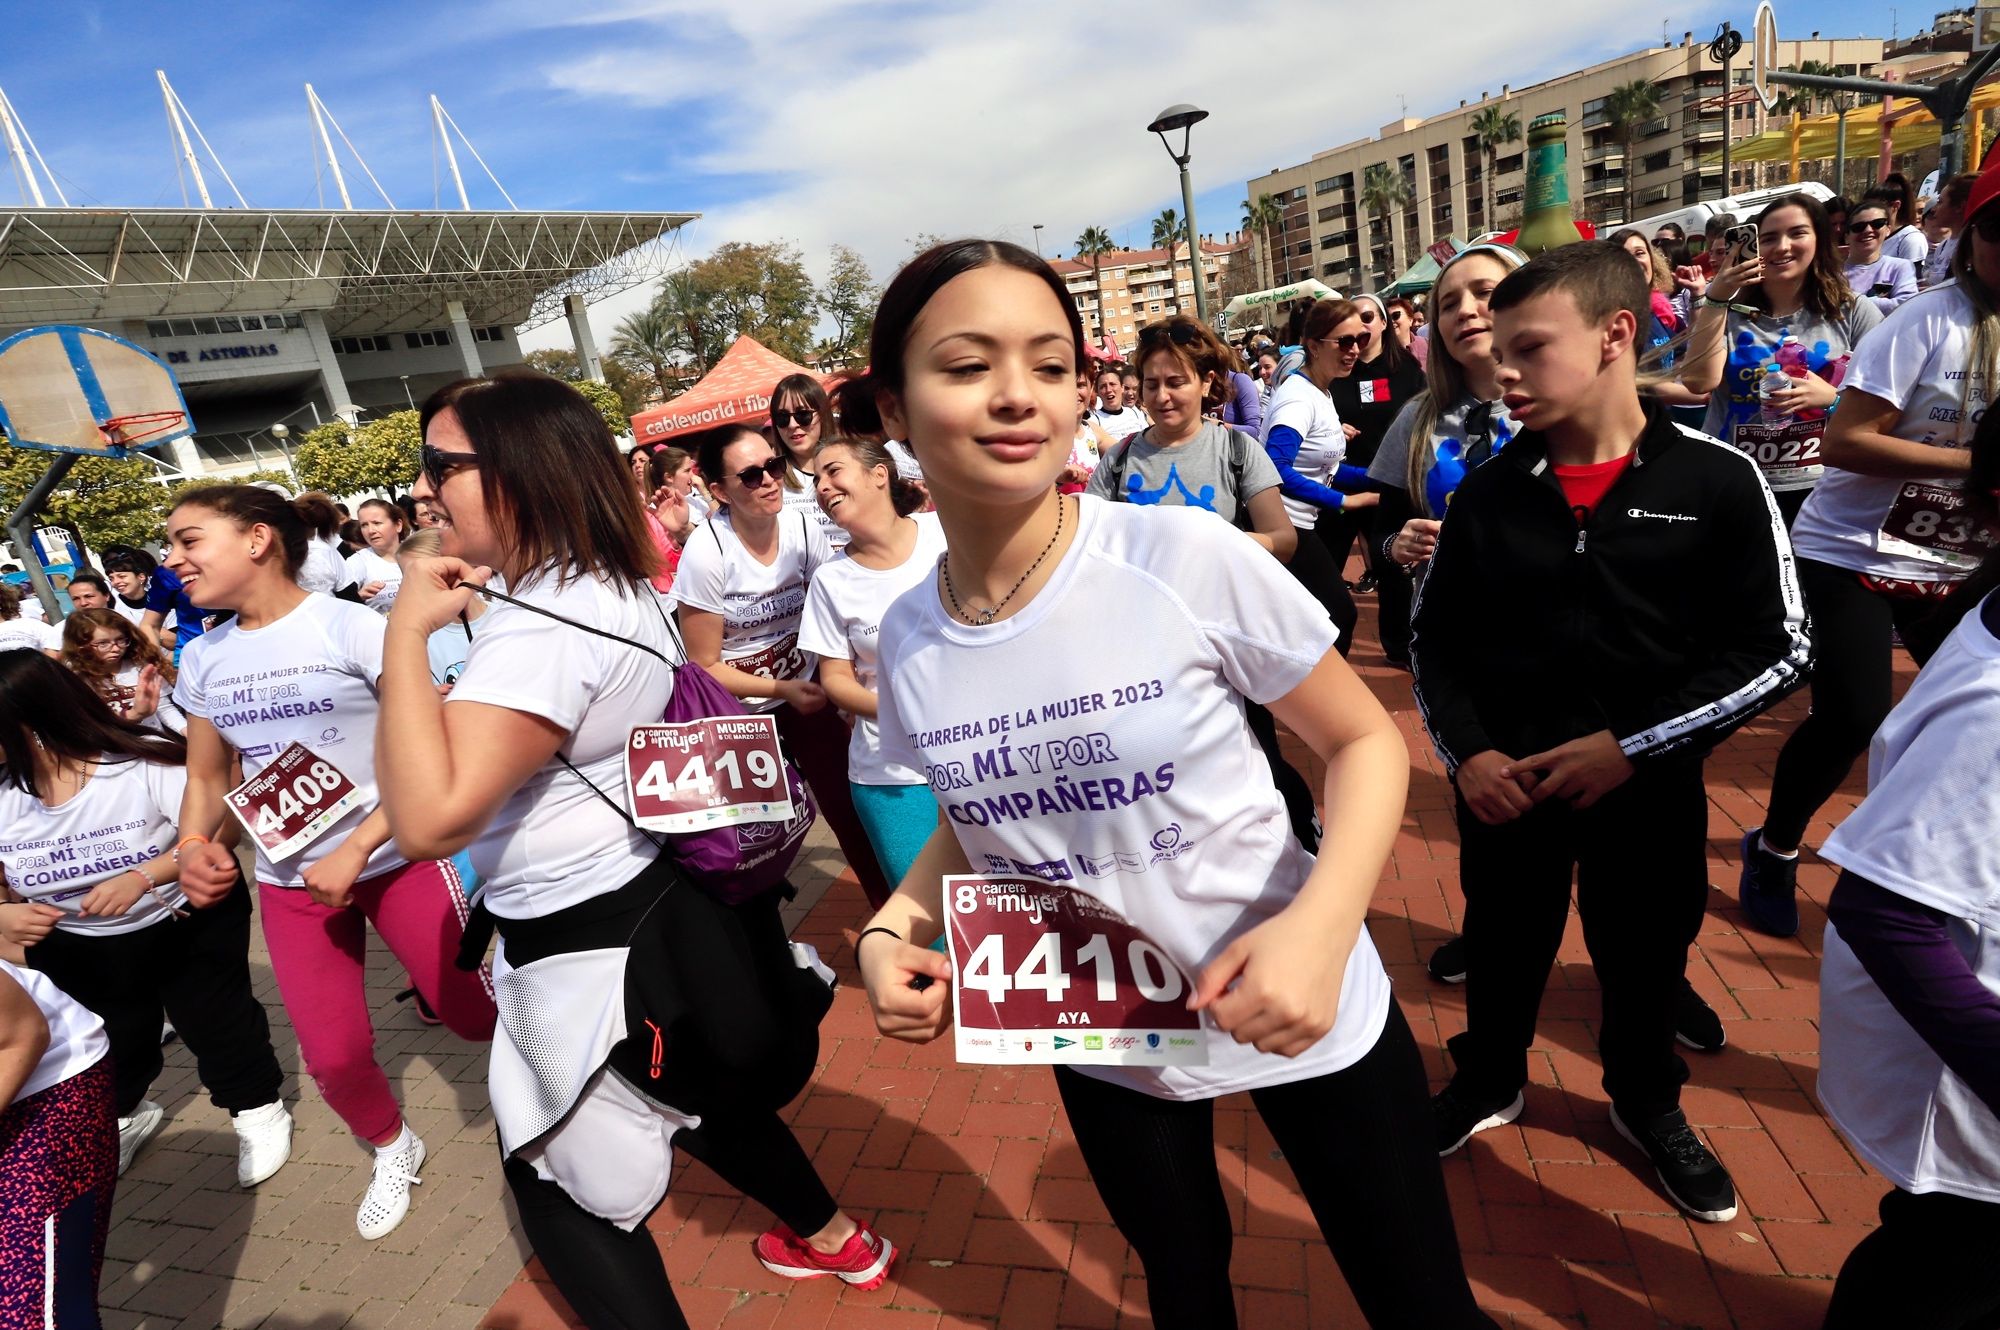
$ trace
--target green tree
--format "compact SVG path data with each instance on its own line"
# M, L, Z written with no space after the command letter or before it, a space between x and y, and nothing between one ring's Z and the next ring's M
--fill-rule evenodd
M1152 245L1166 249L1167 254L1169 279L1175 293L1172 297L1172 313L1179 313L1178 292L1178 283L1174 278L1174 263L1178 245L1183 237L1183 229L1180 217L1175 209L1166 208L1152 222Z
M602 380L583 379L575 382L573 386L584 396L599 413L614 436L628 434L631 429L629 414L619 393Z
M682 269L664 278L654 303L675 327L679 351L697 376L706 373L720 356L726 340L714 323L714 314L707 292L690 269ZM672 388L661 384L661 398L669 396L680 387L678 378Z
M1245 230L1262 238L1265 268L1263 286L1267 288L1278 285L1276 253L1272 238L1273 232L1281 226L1283 218L1283 208L1272 195L1265 193L1259 195L1254 203L1248 200L1242 201L1242 223Z
M918 255L944 242L948 238L935 232L922 231L908 241L911 247L911 257Z
M559 348L549 348L527 352L524 357L524 363L542 373L569 382L576 382L583 377L579 359L575 351Z
M858 252L846 245L836 244L831 249L831 261L827 280L817 293L819 309L834 325L834 335L828 340L837 359L846 360L865 352L880 291L866 262Z
M1499 153L1503 146L1521 140L1522 126L1519 114L1505 109L1503 105L1495 105L1484 110L1470 120L1470 127L1479 144L1483 160L1482 178L1484 203L1482 214L1485 230L1497 230L1495 214L1495 183Z
M337 421L308 432L295 451L294 464L301 482L309 488L322 490L337 497L380 491L394 493L407 491L418 475L421 436L418 412L407 410L386 415L351 429Z
M715 327L728 337L749 335L775 352L797 362L810 352L817 310L813 285L796 247L786 242L761 243L729 242L690 266L688 271L705 297Z
M1365 210L1386 222L1390 249L1389 268L1381 275L1385 283L1394 278L1400 266L1400 252L1398 218L1413 196L1410 183L1402 173L1384 162L1366 167L1361 193L1361 202Z
M670 312L657 299L646 307L622 319L612 335L609 358L620 362L628 368L650 376L659 395L667 396L669 384L675 381L673 368L681 352L680 332Z
M1641 126L1660 115L1661 89L1647 80L1633 80L1613 88L1606 98L1606 112L1609 123L1622 145L1624 153L1623 180L1623 220L1628 223L1632 220L1635 171L1631 152Z
M1098 226L1088 226L1080 234L1075 245L1078 260L1087 259L1091 264L1093 276L1093 296L1096 306L1096 339L1101 341L1105 333L1104 307L1101 272L1103 255L1113 251L1116 247L1107 230Z
M161 541L165 518L177 494L190 488L217 483L216 477L202 477L176 483L168 481L165 472L141 455L120 459L81 456L36 515L41 519L73 523L94 551L115 543L145 545ZM13 447L0 437L0 503L8 512L18 505L57 454ZM260 470L250 475L231 477L232 481L272 481L293 490L292 478L282 473Z

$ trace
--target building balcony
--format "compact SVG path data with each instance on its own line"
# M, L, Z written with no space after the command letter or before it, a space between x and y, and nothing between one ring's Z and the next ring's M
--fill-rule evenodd
M1622 161L1626 155L1625 146L1619 142L1609 142L1585 148L1582 154L1582 160L1587 163L1614 160Z
M1625 186L1625 178L1621 175L1609 175L1593 180L1585 180L1582 187L1585 197L1594 197L1610 194L1622 193Z

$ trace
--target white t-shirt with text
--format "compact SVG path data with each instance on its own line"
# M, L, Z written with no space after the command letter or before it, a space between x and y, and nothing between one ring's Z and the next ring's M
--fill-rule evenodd
M295 741L339 770L356 786L361 799L331 829L287 859L273 863L259 846L256 872L260 882L303 889L303 871L340 845L378 805L374 760L386 619L363 606L313 592L282 618L250 631L236 618L190 642L183 652L173 700L189 716L206 718L241 756L245 778L255 775ZM360 877L375 877L406 866L390 838L371 853Z
M62 643L61 627L24 616L0 622L0 651L23 649L54 651L60 651Z
M923 772L973 871L1026 871L1101 899L1154 940L1193 981L1229 943L1291 904L1314 862L1293 836L1266 760L1244 717L1244 700L1270 703L1295 689L1335 645L1336 631L1319 603L1248 537L1199 509L1138 507L1081 496L1078 534L1048 583L1013 617L978 628L950 620L934 596L907 594L892 607L881 629L880 725L884 758ZM1392 999L1387 977L1365 928L1348 956L1336 1025L1319 1043L1295 1060L1257 1052L1206 1021L1207 1066L1155 1067L1086 1066L1077 1070L1160 1098L1190 1100L1320 1076L1349 1066L1375 1046Z
M798 510L781 511L777 519L777 552L769 565L752 557L737 535L730 513L724 508L691 535L684 549L672 594L680 606L720 615L723 619L722 662L771 680L806 679L812 675L816 660L799 645L799 626L811 577L833 554L818 525ZM769 711L781 704L777 698L747 698L743 706L752 711Z
M345 564L345 581L339 585L353 584L358 589L379 581L386 585L375 596L362 603L385 616L393 606L402 578L401 566L394 560L378 554L372 548L364 547L347 556Z
M1328 486L1346 453L1346 437L1331 397L1301 372L1288 376L1273 392L1262 422L1260 441L1268 441L1274 429L1287 425L1298 433L1302 442L1292 468L1303 478ZM1301 531L1314 530L1321 511L1320 505L1285 493L1284 504L1294 526Z
M48 977L35 970L0 959L0 971L24 988L44 1018L49 1034L47 1046L8 1106L36 1095L78 1075L109 1056L109 1042L101 1018L57 987Z
M82 918L76 912L90 889L172 850L186 779L185 767L107 756L74 795L54 808L10 784L0 787L0 866L10 887L23 899L65 911L57 926L61 931L93 935L128 934L170 917L169 906L181 907L186 900L178 884L164 884L158 893L145 892L124 916Z
M819 657L850 660L857 683L872 691L878 687L879 629L891 605L908 590L930 586L946 543L937 515L925 513L913 516L918 531L912 553L899 567L886 570L868 569L843 553L818 569L813 578L799 632L800 648ZM848 767L850 782L866 785L913 785L926 783L922 771L889 761L883 755L875 719L857 716L850 739Z

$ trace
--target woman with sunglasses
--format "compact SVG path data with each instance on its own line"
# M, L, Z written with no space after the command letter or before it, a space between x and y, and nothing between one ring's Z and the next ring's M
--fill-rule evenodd
M1979 562L1990 541L1971 517L1964 485L1974 433L1987 410L1987 385L2000 381L1995 362L2000 326L2000 155L1982 171L1968 202L1969 236L1953 252L1953 282L1919 294L1894 311L1855 353L1824 441L1826 473L1793 524L1793 544L1813 626L1812 708L1779 752L1764 824L1744 834L1739 894L1748 924L1774 936L1792 936L1799 930L1796 878L1800 848L1812 821L1841 785L1891 708L1895 638L1921 667L1936 652L1948 624L1932 610Z
M789 374L772 389L771 425L789 469L783 480L784 507L807 515L819 528L822 538L835 550L846 542L846 533L829 519L818 503L812 468L818 443L830 432L833 420L832 402L823 385L812 374Z
M187 781L176 849L186 894L201 909L240 895L235 855L216 841L232 816L264 829L256 838L256 895L274 976L299 1039L303 1060L332 1110L373 1150L372 1174L357 1215L357 1229L368 1241L382 1238L404 1219L427 1147L409 1126L377 1058L365 977L367 930L371 923L437 1013L461 1038L490 1040L496 1013L485 978L448 964L469 908L457 877L435 861L412 862L396 852L376 791L378 700L386 615L300 587L293 578L307 553L311 530L292 503L261 486L216 484L183 493L169 515L167 564L193 596L236 617L188 644L173 699L188 717ZM249 805L230 798L235 786L280 760L299 773ZM352 802L335 818L314 817L310 808L337 798ZM422 465L435 470L438 456L426 448Z
M1423 334L1419 307L1407 297L1395 296L1384 305L1384 320L1392 339L1408 359L1413 360L1420 372L1427 362L1429 350L1429 338Z
M1871 302L1882 314L1887 314L1916 294L1919 288L1918 268L1908 260L1884 253L1883 242L1890 224L1887 207L1879 201L1865 200L1851 211L1847 224L1847 250L1844 274L1851 290Z
M186 719L168 695L178 675L170 661L131 621L110 610L79 610L63 621L62 661L102 698L114 713L131 722L185 735Z
M809 784L815 800L870 901L880 902L892 888L881 871L848 790L848 730L814 676L817 659L798 642L809 581L834 552L815 520L789 507L782 481L790 465L757 430L732 425L702 435L696 456L720 507L686 544L673 595L690 657L754 712L774 714L784 749Z
M83 680L33 652L0 653L0 746L5 775L0 784L0 863L10 904L0 905L0 938L26 949L26 962L103 1019L112 1050L121 1173L164 1121L164 1109L144 1096L165 1065L159 1048L163 1014L187 1043L214 1106L230 1114L238 1144L238 1182L251 1188L275 1173L288 1159L293 1122L281 1099L283 1075L273 1050L265 1011L253 991L248 960L251 904L241 888L207 909L188 911L173 845L186 782L186 747L179 738L123 720L96 702Z
M1883 244L1883 252L1891 256L1903 258L1921 269L1929 255L1929 242L1918 223L1920 219L1916 213L1914 191L1905 176L1897 171L1886 176L1863 196L1863 202L1875 202L1887 208L1889 215L1888 235Z
M1679 369L1680 383L1694 393L1711 393L1702 431L1735 447L1756 459L1789 527L1822 475L1821 442L1848 361L1863 336L1882 321L1882 313L1849 289L1825 213L1817 200L1801 192L1774 200L1758 215L1756 249L1740 248L1716 272L1699 307ZM1773 366L1787 375L1784 388L1767 389L1764 382Z
M443 557L413 566L390 623L383 675L382 784L397 843L422 856L470 851L500 943L493 964L502 1015L488 1078L506 1178L537 1256L584 1323L598 1330L687 1330L646 1219L666 1195L677 1148L697 1157L780 1218L754 1245L759 1261L791 1279L824 1276L870 1287L885 1274L894 1250L840 1212L778 1110L810 1077L819 1045L817 1026L786 1001L794 984L826 994L825 980L793 956L780 919L778 892L726 906L683 874L674 855L630 823L622 800L630 726L662 716L674 693L681 650L649 580L655 560L629 480L602 417L571 386L527 370L442 387L423 404L420 423L433 461L418 491L442 517ZM498 602L472 629L470 654L448 700L433 687L427 643L483 593ZM775 496L783 459L760 486ZM767 460L772 445L751 431Z
M1300 538L1288 568L1300 582L1327 610L1339 634L1337 648L1344 657L1350 650L1358 612L1344 581L1342 565L1314 531L1324 513L1358 510L1380 502L1376 492L1349 493L1335 487L1367 484L1365 468L1343 466L1348 440L1329 391L1334 380L1351 374L1372 340L1356 304L1339 298L1315 301L1301 322L1303 364L1277 385L1266 413L1262 441L1279 474L1286 511Z
M1375 295L1359 295L1354 300L1372 332L1388 331L1374 338L1348 375L1333 380L1331 396L1348 437L1346 462L1365 469L1371 465L1390 426L1405 405L1425 389L1424 369L1407 348L1418 343L1410 340L1407 302L1383 304ZM1322 515L1320 529L1338 564L1344 566L1348 547L1359 535L1368 573L1356 589L1377 594L1379 634L1392 664L1405 664L1411 596L1410 582L1382 551L1383 542L1394 533L1386 504Z

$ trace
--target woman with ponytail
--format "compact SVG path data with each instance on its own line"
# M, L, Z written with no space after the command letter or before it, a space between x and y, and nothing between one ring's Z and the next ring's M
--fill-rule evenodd
M294 503L258 485L213 485L183 493L168 517L168 569L207 607L234 612L234 619L188 644L173 697L188 718L186 783L174 852L185 893L195 906L210 910L242 893L234 854L219 842L226 817L238 816L255 828L257 899L274 974L300 1041L303 1059L333 1111L374 1149L373 1171L356 1223L364 1239L382 1238L403 1219L427 1149L406 1122L376 1056L365 984L366 927L370 922L447 1025L464 1039L490 1040L496 1013L485 977L449 965L468 908L457 875L437 861L411 862L397 853L377 797L375 746L386 615L300 587L296 579L309 550L311 528ZM280 778L265 798L231 788L275 765Z

